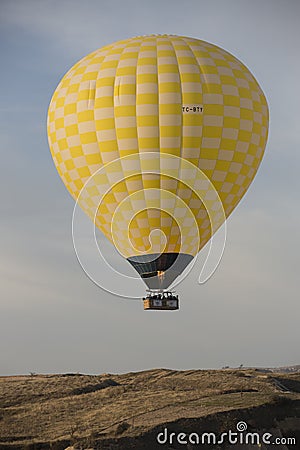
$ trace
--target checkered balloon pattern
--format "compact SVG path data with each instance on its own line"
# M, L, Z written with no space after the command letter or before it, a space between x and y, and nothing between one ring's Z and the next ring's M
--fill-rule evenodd
M254 178L263 156L268 132L268 107L264 94L252 74L238 59L219 47L197 39L172 35L149 35L120 41L95 51L75 64L62 79L53 95L48 111L48 133L51 152L57 170L68 190L108 239L114 243L125 257L150 253L183 253L195 256L240 201ZM224 212L216 211L215 221L217 225L213 229L207 203L214 198L214 189L220 199ZM152 232L161 229L162 234L156 238ZM214 212L214 200L210 206ZM199 178L199 171L205 177ZM148 239L152 233L152 243Z

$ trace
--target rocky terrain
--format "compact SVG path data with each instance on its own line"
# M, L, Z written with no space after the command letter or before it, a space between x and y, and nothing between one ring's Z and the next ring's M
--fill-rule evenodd
M161 432L191 434L209 432L220 434L229 430L237 430L237 422L246 422L248 432L271 433L273 437L295 437L297 444L286 442L276 445L276 449L300 449L300 371L267 371L256 369L194 370L181 371L155 369L147 371L117 375L110 374L92 375L72 374L50 375L38 375L0 377L0 450L7 449L33 450L42 449L64 450L68 447L79 449L112 449L121 450L134 449L145 450L186 448L235 449L274 448L274 446L262 443L258 445L222 443L195 445L189 441L183 445L174 437L165 443L158 443L157 436Z

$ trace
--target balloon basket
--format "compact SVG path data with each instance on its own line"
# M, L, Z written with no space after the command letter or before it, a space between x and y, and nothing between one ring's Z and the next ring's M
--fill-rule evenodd
M179 309L179 300L178 296L171 292L154 292L150 291L148 295L143 299L144 306L144 310L167 310L171 311Z

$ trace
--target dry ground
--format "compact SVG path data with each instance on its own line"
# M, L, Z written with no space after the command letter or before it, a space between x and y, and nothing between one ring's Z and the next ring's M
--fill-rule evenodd
M283 374L267 373L249 369L235 370L199 370L177 371L162 369L120 375L104 374L95 376L76 374L0 377L0 449L63 448L76 442L79 447L110 448L141 448L125 444L126 439L133 440L148 433L152 430L162 428L163 424L204 418L221 413L244 410L254 411L271 405L271 410L281 411L288 416L288 411L284 412L284 408L291 410L292 406L300 403L300 373ZM124 443L119 447L118 440Z

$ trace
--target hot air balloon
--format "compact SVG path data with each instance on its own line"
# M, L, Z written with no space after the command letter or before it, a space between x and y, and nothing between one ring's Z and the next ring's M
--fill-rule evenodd
M48 136L51 153L57 170L69 192L102 232L138 272L149 290L144 302L144 309L178 309L178 297L168 289L235 208L249 187L257 171L263 156L268 134L268 106L262 90L249 70L231 54L213 44L197 39L172 35L150 35L123 40L101 48L83 58L68 71L57 87L51 100L48 113ZM154 236L153 229L162 231L158 236Z

